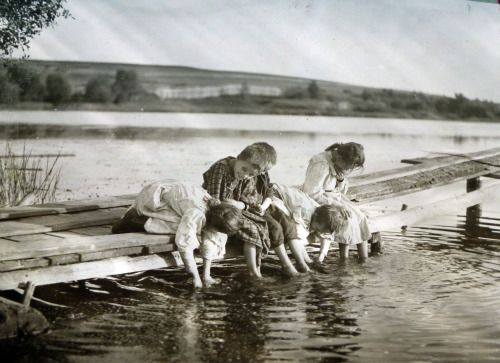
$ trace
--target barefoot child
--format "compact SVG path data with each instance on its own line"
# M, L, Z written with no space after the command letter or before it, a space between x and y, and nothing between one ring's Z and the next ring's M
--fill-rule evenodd
M233 205L240 209L245 217L255 221L262 220L266 222L272 247L280 260L286 273L293 276L298 273L288 257L284 245L285 238L290 245L293 253L296 244L300 242L296 235L293 221L280 211L271 205L272 190L267 172L276 162L276 153L273 147L266 143L256 143L246 147L237 157L227 157L216 162L203 174L204 182L203 186L212 197ZM251 275L257 277L261 277L259 266L254 263L255 249L254 245L246 243L244 247L248 267ZM307 271L308 267L301 256L297 259L302 270Z
M368 255L367 242L371 236L366 216L361 212L357 206L346 197L346 193L348 188L348 182L347 177L354 169L363 167L365 159L364 150L363 146L357 143L350 142L348 143L336 143L330 146L323 152L312 157L309 162L302 190L308 195L321 205L328 205L345 208L350 214L357 224L346 229L345 233L352 233L352 236L346 236L345 242L340 244L340 253L342 257L346 258L349 250L349 245L356 245L359 258L366 258Z
M112 233L143 232L158 234L175 234L175 242L186 269L193 277L195 287L209 286L218 282L210 276L211 259L224 253L227 236L221 233L236 233L234 229L215 228L206 222L208 214L212 220L217 214L225 214L227 209L233 209L229 206L218 206L219 201L214 199L201 187L185 181L172 179L153 183L143 188L132 205L122 218L112 228ZM203 283L199 275L193 252L195 248L200 248L204 260L203 275ZM228 223L234 222L229 218ZM198 235L202 237L200 242Z
M303 240L307 239L313 241L320 241L320 253L316 260L317 262L322 263L328 252L330 244L334 240L339 243L339 250L345 250L356 231L357 221L346 209L339 205L332 206L328 205L321 206L313 199L301 191L297 189L279 184L274 184L276 194L283 203L282 205L276 201L276 205L287 210L291 215L297 224L298 233ZM303 246L304 259L309 263L312 262ZM347 257L343 253L339 253L341 258Z

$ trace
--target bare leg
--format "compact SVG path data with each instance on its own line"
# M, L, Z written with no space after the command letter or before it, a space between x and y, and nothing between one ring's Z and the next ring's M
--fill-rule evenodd
M305 247L306 246L302 246L302 248L303 252L302 252L304 260L307 264L312 264L313 262L313 260L309 255Z
M180 255L185 267L186 271L192 275L193 277L193 284L195 288L201 288L203 285L200 277L198 271L196 263L194 258L193 251L190 251L186 252L180 252Z
M328 252L331 242L329 239L323 238L321 241L320 253L317 258L317 262L322 263Z
M364 242L357 244L358 256L360 258L367 258L368 256L368 250L367 241L364 241Z
M248 243L244 243L244 251L246 263L250 274L250 276L257 278L262 278L262 276L260 272L260 270L257 266L257 255L256 246L252 244Z
M304 259L304 255L303 252L304 247L300 239L290 239L287 241L291 251L296 261L298 268L299 271L304 272L308 272L311 270L310 269Z
M280 261L286 274L291 276L298 275L299 273L295 268L289 258L284 245L279 246L273 249L280 260Z
M216 279L212 278L210 273L211 265L211 259L208 259L204 258L203 261L203 286L208 287L215 284L219 284L221 282L220 279Z
M341 259L346 259L348 258L349 246L349 245L341 243L339 243L339 255Z

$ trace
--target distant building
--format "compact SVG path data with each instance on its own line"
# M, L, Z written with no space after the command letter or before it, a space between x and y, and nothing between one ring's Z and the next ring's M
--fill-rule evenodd
M351 110L352 108L352 106L350 102L344 101L340 101L338 104L338 110L342 111Z
M205 86L183 87L165 87L157 88L155 94L162 99L195 99L217 97L225 95L238 95L243 93L244 91L251 95L277 97L282 95L282 91L279 87L250 85L245 85L245 91L243 84L227 84L229 85L215 86Z

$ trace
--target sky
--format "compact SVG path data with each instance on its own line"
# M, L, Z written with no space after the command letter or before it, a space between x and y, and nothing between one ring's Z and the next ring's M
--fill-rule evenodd
M188 66L197 68L282 75L352 84L364 86L388 88L451 96L459 92L470 98L500 102L500 5L494 1L478 0L308 0L206 0L67 0L64 7L72 13L72 18L57 20L57 24L33 39L28 54L32 59Z

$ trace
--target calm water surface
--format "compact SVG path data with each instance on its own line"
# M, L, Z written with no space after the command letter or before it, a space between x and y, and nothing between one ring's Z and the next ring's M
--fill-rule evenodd
M262 281L249 281L243 260L237 259L215 266L212 272L224 282L212 288L194 292L183 269L158 270L106 279L88 280L84 291L76 283L37 287L34 295L69 308L43 307L35 304L53 324L50 334L0 342L0 350L9 361L44 362L191 362L260 361L465 362L498 361L500 353L500 201L497 196L483 205L482 217L475 228L466 227L465 210L460 210L404 230L383 233L385 253L370 258L361 265L353 254L345 264L338 260L335 247L328 255L323 271L290 278L280 275L277 259L272 255L264 260ZM284 118L272 116L230 116L207 127L223 127L230 118L233 128L246 131L226 135L173 133L170 138L141 137L59 138L26 139L26 145L35 151L73 153L74 157L61 159L61 200L139 192L142 185L153 180L175 176L201 183L201 173L217 158L237 154L245 145L258 140L267 141L276 147L280 161L270 172L273 180L289 184L301 184L309 157L335 141L356 141L365 145L367 156L365 173L402 166L400 159L448 153L469 152L500 146L500 125L399 120L343 119L319 118L320 130L309 120L311 131L304 131L304 117ZM465 189L464 182L450 188L424 193L410 202L437 200ZM194 126L217 121L215 116L197 115L173 115L172 128L186 116ZM294 133L257 131L284 121ZM398 208L402 200L379 204L372 208ZM140 120L144 124L159 122L155 113L150 121ZM13 121L0 113L0 122ZM127 123L134 116L125 113ZM245 130L250 123L255 130ZM112 116L99 114L98 119Z

